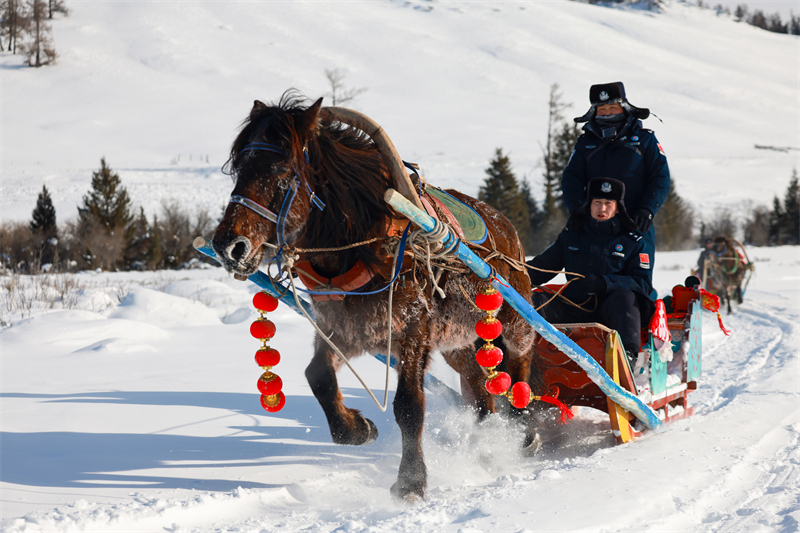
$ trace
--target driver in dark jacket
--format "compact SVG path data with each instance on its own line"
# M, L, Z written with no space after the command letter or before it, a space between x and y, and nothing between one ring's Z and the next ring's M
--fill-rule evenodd
M586 201L586 186L592 178L612 176L623 182L626 189L624 199L628 212L647 241L655 248L655 233L652 225L654 217L665 202L670 190L670 173L664 151L652 131L643 127L642 121L650 115L649 109L636 107L629 103L626 97L624 85L618 82L590 86L591 107L584 116L573 119L578 123L585 122L583 134L579 137L568 164L563 172L561 185L564 203L571 214Z
M608 178L593 178L587 186L588 197L579 208L575 209L566 227L545 251L528 262L531 281L535 285L545 284L563 268L569 283L562 293L563 297L552 298L552 292L533 292L532 301L536 309L551 300L538 311L549 323L578 323L597 322L617 331L632 365L641 347L640 330L649 320L653 312L651 273L654 248L641 234L627 212L624 200L625 186L621 181Z

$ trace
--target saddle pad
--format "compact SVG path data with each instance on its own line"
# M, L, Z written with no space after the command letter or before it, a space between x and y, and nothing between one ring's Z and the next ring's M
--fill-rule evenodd
M487 239L487 227L483 219L474 209L443 190L428 185L425 192L430 195L443 204L452 214L460 224L465 240L475 244L481 244Z

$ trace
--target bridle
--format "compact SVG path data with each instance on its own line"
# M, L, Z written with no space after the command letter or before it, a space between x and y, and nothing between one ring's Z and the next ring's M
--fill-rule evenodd
M234 203L244 206L264 218L276 224L278 245L279 250L286 245L285 232L285 223L295 198L300 181L304 184L311 204L317 207L320 211L324 209L325 204L313 191L306 180L302 179L296 165L293 165L293 179L282 203L280 212L276 214L271 210L249 198L238 195L230 195L229 204ZM250 143L240 150L240 154L247 151L266 151L278 154L288 159L288 155L278 146L270 143ZM305 163L309 162L308 148L306 144L303 149Z

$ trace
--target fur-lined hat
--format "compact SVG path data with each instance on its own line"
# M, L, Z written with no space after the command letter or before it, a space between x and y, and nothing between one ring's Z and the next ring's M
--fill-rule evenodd
M607 199L617 201L617 214L620 218L620 222L622 226L630 230L637 230L638 226L631 218L627 211L624 201L625 191L625 184L617 179L599 177L591 179L587 186L587 198L583 205L569 218L573 222L581 222L586 219L591 217L590 209L590 205L593 199Z
M614 82L610 83L593 85L590 88L590 100L591 106L587 113L580 117L573 119L577 123L586 122L595 116L597 106L618 103L619 103L627 113L639 119L643 120L649 117L650 113L649 109L645 108L639 108L629 103L626 97L625 89L622 82Z

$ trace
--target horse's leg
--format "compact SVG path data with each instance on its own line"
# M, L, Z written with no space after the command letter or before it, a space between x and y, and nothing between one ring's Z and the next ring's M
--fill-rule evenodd
M391 493L396 498L411 502L424 498L427 486L427 472L421 446L425 406L425 397L423 389L425 367L430 354L430 348L421 342L408 342L401 348L400 362L397 366L398 380L396 393L393 405L396 421L401 431L402 443L402 452L397 481L391 486Z
M338 365L334 365L334 359L339 357L322 341L317 337L315 353L305 372L309 385L325 414L329 425L333 442L339 444L359 445L368 444L375 441L378 435L377 429L373 422L362 415L357 409L345 408L336 375Z
M468 389L462 391L462 396L472 398L471 405L477 410L479 421L490 413L495 412L494 398L488 392L485 387L485 383L487 375L483 368L475 361L475 352L482 346L485 341L479 340L480 344L476 347L472 345L441 353L443 357L450 367L460 374L462 386L466 385Z

